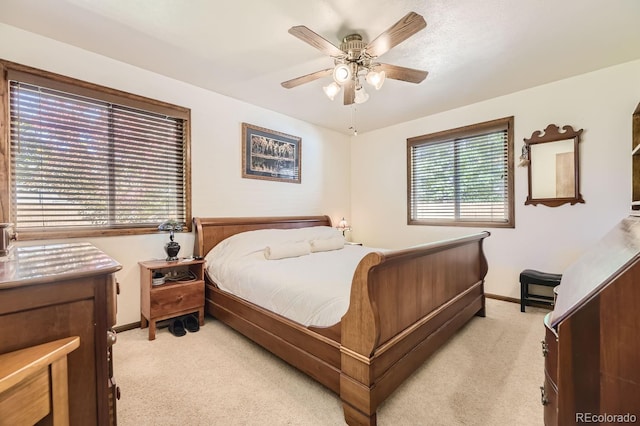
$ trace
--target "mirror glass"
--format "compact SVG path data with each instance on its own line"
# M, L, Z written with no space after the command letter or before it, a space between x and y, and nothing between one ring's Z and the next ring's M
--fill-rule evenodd
M574 139L566 139L564 140L541 144L532 145L530 150L531 170L531 196L535 199L575 197Z
M561 132L557 126L550 124L543 132L535 131L530 139L524 139L528 160L529 194L525 203L534 205L541 204L553 207L568 203L572 204L585 203L579 191L579 154L578 150L582 129L575 132L571 126L564 126Z

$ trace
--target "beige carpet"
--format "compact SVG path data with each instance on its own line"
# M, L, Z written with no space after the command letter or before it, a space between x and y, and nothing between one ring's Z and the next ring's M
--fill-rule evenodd
M147 330L136 329L120 333L115 348L114 366L116 379L122 394L117 407L119 425L344 425L339 397L218 321L208 317L200 331L179 338L170 334L167 328L159 329L155 341L147 341ZM487 318L476 317L434 355L407 381L390 396L378 410L378 425L543 425L539 386L543 380L543 361L540 342L544 335L543 317L547 310L528 307L526 313L520 313L518 304L487 299Z

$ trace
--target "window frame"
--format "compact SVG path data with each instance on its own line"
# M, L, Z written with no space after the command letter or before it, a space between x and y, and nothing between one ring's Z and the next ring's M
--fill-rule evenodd
M414 137L407 139L407 225L437 226L515 228L514 195L514 161L513 157L514 135L514 116L502 118L470 125ZM471 137L496 129L497 130L506 127L507 136L507 196L508 216L505 222L479 221L474 221L454 219L412 219L412 160L411 151L414 146L429 143L442 142Z
M184 167L185 229L188 233L192 228L191 175L191 152L190 109L183 107L69 77L0 59L0 140L0 196L2 201L0 205L0 223L15 223L12 214L11 178L12 174L10 129L9 86L9 75L17 76L29 83L126 106L183 119L184 137ZM117 227L94 227L88 228L64 227L36 230L17 230L17 240L34 240L83 237L94 237L150 234L159 232L156 226L119 226Z

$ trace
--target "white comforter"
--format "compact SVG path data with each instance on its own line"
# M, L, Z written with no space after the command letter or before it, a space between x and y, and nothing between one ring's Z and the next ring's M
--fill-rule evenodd
M219 244L206 255L207 272L221 289L306 326L326 327L338 323L348 309L351 283L356 266L366 254L377 249L354 245L346 245L342 248L296 255L296 246L305 241L311 243L315 241L343 237L338 231L328 226L286 230L268 230L252 231L234 235ZM271 261L265 257L268 248L282 248L291 246L291 256Z

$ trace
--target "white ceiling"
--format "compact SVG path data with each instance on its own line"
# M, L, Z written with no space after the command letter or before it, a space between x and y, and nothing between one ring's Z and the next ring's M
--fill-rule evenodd
M259 106L345 133L352 124L352 107L343 106L340 95L332 102L322 93L322 86L331 81L329 77L291 89L282 88L280 82L333 66L332 60L287 32L293 25L304 25L338 46L345 35L358 31L369 42L411 10L423 15L427 22L426 28L380 57L381 62L429 71L428 77L420 85L387 79L380 91L369 90L369 102L357 106L356 125L360 133L406 121L557 80L640 58L640 0L634 0L392 0L232 0L0 0L0 22L33 32Z

